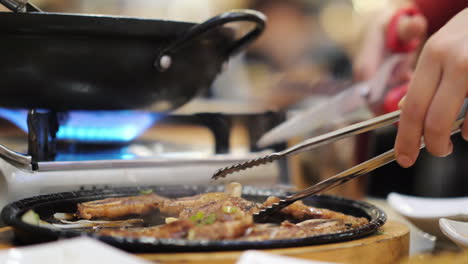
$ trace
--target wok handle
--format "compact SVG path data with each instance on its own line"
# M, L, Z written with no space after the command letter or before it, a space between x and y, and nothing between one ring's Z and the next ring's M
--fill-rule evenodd
M169 54L173 53L179 48L190 41L213 29L228 23L241 21L246 22L251 22L255 23L255 27L241 38L235 42L232 46L227 49L227 56L232 56L236 54L253 41L264 31L266 22L266 16L260 12L253 10L236 10L223 13L208 20L200 24L197 24L191 28L180 38L162 50L154 62L154 66L161 71L167 70L171 64L171 58Z

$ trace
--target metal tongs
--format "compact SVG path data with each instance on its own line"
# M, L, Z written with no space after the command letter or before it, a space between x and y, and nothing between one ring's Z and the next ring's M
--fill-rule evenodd
M9 9L14 12L21 12L19 13L26 12L42 12L39 8L34 5L26 0L0 0L0 3Z
M361 122L335 131L306 140L283 151L274 153L255 159L221 169L214 173L211 179L217 179L231 173L261 165L292 155L332 142L379 128L399 121L401 111L399 110L384 115ZM309 196L317 194L335 187L355 178L365 174L391 162L396 158L394 148L384 153L327 179L297 193L286 197L278 202L261 210L257 213L253 215L255 222L265 222L271 215L293 203ZM452 135L459 132L460 128L464 121L464 118L460 118L455 123L453 127ZM424 148L425 144L422 142L420 148Z

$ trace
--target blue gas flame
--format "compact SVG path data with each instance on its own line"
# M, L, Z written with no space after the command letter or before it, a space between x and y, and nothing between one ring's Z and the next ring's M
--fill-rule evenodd
M60 122L59 129L57 133L57 139L62 140L67 140L85 142L128 142L139 136L163 116L162 114L140 111L125 110L121 111L74 111L68 112L66 120ZM28 131L27 122L27 110L10 109L0 108L0 116L12 122L26 132Z

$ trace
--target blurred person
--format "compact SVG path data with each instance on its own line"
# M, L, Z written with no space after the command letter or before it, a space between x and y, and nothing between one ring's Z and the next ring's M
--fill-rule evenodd
M309 96L318 95L313 86L321 80L331 78L349 78L351 74L351 64L348 56L323 33L317 21L317 12L319 11L321 0L316 3L298 0L252 0L247 7L264 13L268 19L266 30L262 35L249 49L246 55L246 59L257 98L271 109L284 109L292 106Z
M310 36L315 34L315 29L313 24L308 22L306 8L301 2L292 0L259 0L251 2L249 8L262 12L267 16L268 20L267 28L260 38L249 49L251 58L265 61L273 70L283 70L296 65L304 61L304 54L307 53L312 40Z
M320 8L320 4L313 4L310 2L298 0L253 0L248 8L260 11L268 17L268 22L266 30L258 40L249 49L250 57L253 59L265 60L275 71L286 71L292 68L300 67L305 65L316 64L335 75L345 78L350 76L350 62L342 49L334 44L322 31L317 21L317 14ZM318 1L317 3L326 2L324 1Z

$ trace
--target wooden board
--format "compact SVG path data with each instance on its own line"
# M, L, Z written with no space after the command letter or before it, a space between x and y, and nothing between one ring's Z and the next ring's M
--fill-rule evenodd
M379 263L380 264L395 263L402 258L408 256L409 250L409 230L407 226L398 222L390 221L384 225L378 233L364 238L345 242L311 246L265 250L265 252L300 258L342 263L371 264ZM193 264L235 263L242 252L243 251L235 251L229 252L202 253L161 253L135 254L145 259L159 263L176 264L176 263ZM13 235L12 229L8 227L0 229L0 249L10 248L14 247L11 242Z

